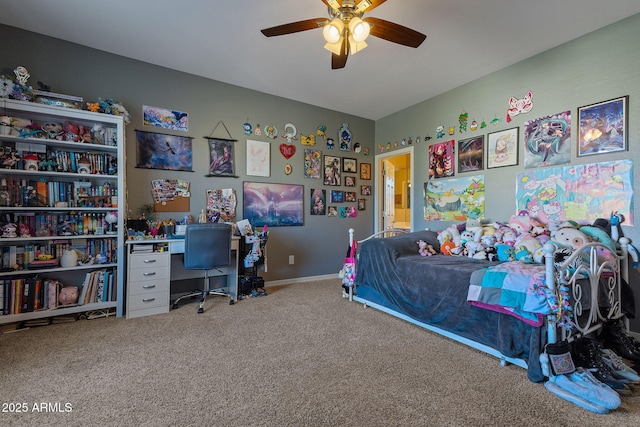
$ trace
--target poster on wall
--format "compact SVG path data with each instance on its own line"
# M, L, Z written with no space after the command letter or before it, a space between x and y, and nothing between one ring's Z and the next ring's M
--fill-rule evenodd
M557 114L536 119L525 122L524 127L524 142L525 148L524 165L526 169L566 164L570 163L571 159L571 111L568 110Z
M532 216L547 224L551 222L560 222L568 219L591 224L596 218L609 218L612 212L619 212L625 216L625 225L633 225L634 221L632 208L633 190L633 160L614 161L570 166L558 168L548 168L525 171L517 174L516 211L525 210Z
M578 156L582 156L620 151L624 151L628 149L627 115L628 95L620 98L581 107L578 110L579 129L578 144Z
M458 140L458 173L476 171L484 169L483 165L484 157L484 135L474 137L465 139Z
M143 105L143 124L146 126L153 126L173 130L188 131L188 113L166 108L156 107Z
M246 175L268 177L270 176L270 143L261 141L247 140L246 161L247 168Z
M253 227L260 227L266 225L271 227L282 226L302 226L304 222L303 199L303 185L291 184L282 184L251 182L243 182L243 217L250 222Z
M448 141L434 144L429 147L429 178L441 178L450 177L455 174L455 140L450 140Z
M453 178L427 181L424 185L424 219L427 221L465 221L470 218L474 219L483 217L485 212L485 193L484 178L483 174L461 178Z
M181 171L192 171L192 137L178 136L136 130L136 167L141 168L170 170Z

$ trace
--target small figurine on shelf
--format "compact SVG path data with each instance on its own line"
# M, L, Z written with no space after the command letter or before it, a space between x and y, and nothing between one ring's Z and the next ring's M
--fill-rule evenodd
M31 233L29 228L27 224L22 223L19 225L19 229L20 237L25 238L31 237Z
M111 211L106 214L104 219L108 224L108 229L106 233L107 234L117 234L117 224L118 220L117 211Z
M17 237L17 225L14 223L6 223L2 228L2 237L5 238L13 238Z

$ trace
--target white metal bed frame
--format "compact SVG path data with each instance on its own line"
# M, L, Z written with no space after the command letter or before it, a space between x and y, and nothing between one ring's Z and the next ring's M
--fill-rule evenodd
M598 251L603 250L611 252L608 246L595 242L589 243L574 251L558 269L554 265L554 253L557 247L550 243L544 244L545 274L546 283L551 283L550 291L558 295L558 301L562 302L558 293L560 284L567 286L573 299L572 309L574 314L572 330L559 325L555 314L546 316L547 332L547 343L554 343L558 341L558 333L562 339L572 339L590 334L601 328L604 321L623 317L621 303L621 279L628 281L628 246L631 241L623 236L619 239L620 249L612 258L614 263L608 261L598 262ZM402 313L359 297L353 293L353 287L349 287L348 299L371 307L496 357L500 359L501 366L510 363L527 369L527 364L523 359L508 357L493 348L415 319ZM361 240L357 240L358 250L361 243L374 238L383 238L405 233L407 230L392 229L377 232ZM600 293L603 287L609 305L604 313L598 302ZM574 271L569 267L579 256L589 260L588 264L583 264ZM580 280L586 278L589 284L589 307L583 301L586 294L585 286ZM355 229L349 228L349 248L353 244ZM589 315L580 322L576 321L579 316L588 311Z

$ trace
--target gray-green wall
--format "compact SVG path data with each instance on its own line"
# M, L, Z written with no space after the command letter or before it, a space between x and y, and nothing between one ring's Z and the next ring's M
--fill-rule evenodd
M515 211L516 173L524 171L523 125L526 121L568 110L572 111L572 127L571 144L572 164L591 163L631 158L638 167L640 156L640 52L640 14L627 19L501 70L376 121L375 145L396 141L411 135L432 136L431 141L415 144L414 163L415 183L411 200L424 201L423 184L428 180L428 146L433 143L476 136L492 132L516 127L520 129L519 165L455 175L460 176L484 174L486 190L486 219L492 221L506 221ZM577 129L576 120L578 107L619 97L629 95L628 123L629 151L590 156L577 157ZM514 117L509 124L505 120L509 97L522 98L529 90L533 92L534 107L531 112ZM462 133L458 132L458 117L463 109L469 114L469 119L488 122L497 116L503 120L497 125L488 124L486 128ZM422 205L416 203L412 213L414 229L430 228L438 231L451 223L424 221ZM435 128L440 125L456 127L456 135L437 139ZM637 227L624 227L625 234L640 245L640 232ZM640 174L634 173L634 188L640 188ZM640 212L637 198L634 202L635 213ZM446 67L446 58L441 65Z
M303 146L296 140L296 154L286 162L278 147L286 139L270 140L263 136L245 136L242 124L248 121L254 125L275 125L281 134L285 123L292 122L300 134L310 135L322 124L327 125L327 135L337 140L337 132L342 122L348 122L354 141L370 149L368 154L326 149L325 141L319 140L316 147L326 154L355 158L359 161L373 163L374 122L369 120L171 70L7 26L0 25L0 40L4 40L0 62L0 74L10 74L17 65L26 66L32 76L28 83L36 88L37 80L51 86L51 91L84 97L85 101L94 102L99 98L112 98L121 102L131 114L131 121L126 130L128 208L136 218L139 206L151 203L151 179L183 179L191 182L191 214L196 217L205 206L205 189L235 188L238 198L238 219L242 219L242 181L304 184L304 227L271 227L267 249L268 271L260 273L268 282L337 273L343 262L348 245L348 228L373 231L373 201L370 195L366 211L358 211L357 218L344 219L310 215L310 189L325 188L328 194L331 189L348 190L344 187L325 187L320 179L308 179L303 176ZM189 130L186 135L193 137L193 172L162 171L136 168L135 129L185 136L185 132L172 132L142 125L142 105L171 108L189 113ZM209 150L206 138L221 119L235 140L236 178L207 178ZM246 176L246 138L271 142L271 172L268 178ZM214 133L214 137L229 138L221 124ZM156 215L165 218L183 218L184 212ZM286 163L292 164L293 172L287 176L283 170ZM289 255L294 255L295 263L289 266Z

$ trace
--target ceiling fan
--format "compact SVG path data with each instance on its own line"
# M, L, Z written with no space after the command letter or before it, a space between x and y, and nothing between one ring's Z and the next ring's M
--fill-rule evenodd
M323 27L323 35L327 42L324 47L332 52L331 64L333 70L345 67L349 53L354 54L367 46L365 40L369 34L389 41L411 47L416 48L426 39L426 35L401 25L378 18L371 17L362 19L363 14L374 9L386 1L386 0L338 0L320 0L328 7L330 19L326 18L317 18L294 22L264 29L260 31L267 37L284 35Z

